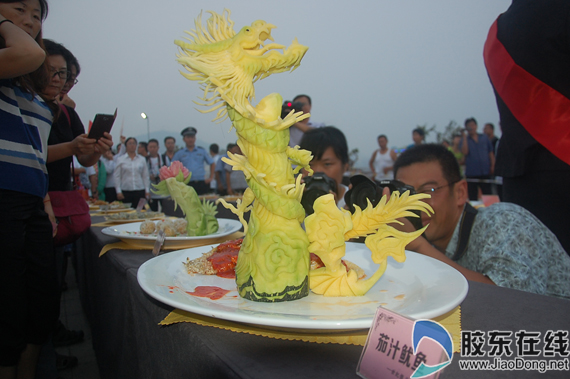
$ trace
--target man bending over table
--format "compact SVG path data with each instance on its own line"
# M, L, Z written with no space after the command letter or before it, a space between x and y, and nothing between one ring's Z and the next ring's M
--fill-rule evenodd
M441 145L426 144L404 151L394 163L394 178L414 187L417 192L430 194L432 199L426 199L435 212L431 217L422 212L422 225L430 224L424 234L409 244L407 249L435 258L455 268L470 280L546 295L570 298L570 259L553 233L532 214L520 206L509 203L499 203L476 210L468 202L467 182L461 176L457 161L453 154ZM414 227L405 219L404 229L411 231Z

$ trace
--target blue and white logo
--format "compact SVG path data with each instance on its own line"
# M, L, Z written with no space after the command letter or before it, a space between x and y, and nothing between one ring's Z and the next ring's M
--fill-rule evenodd
M421 341L425 338L431 339L440 345L447 355L447 360L435 366L430 366L426 365L422 362L414 372L410 378L420 378L428 376L438 372L451 363L453 355L453 345L451 336L447 330L437 322L430 320L417 320L414 324L412 335L412 339L414 354L417 354L417 349Z

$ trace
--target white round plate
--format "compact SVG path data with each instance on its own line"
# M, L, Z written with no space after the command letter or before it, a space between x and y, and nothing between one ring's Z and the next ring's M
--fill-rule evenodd
M216 233L203 236L186 236L166 237L163 248L167 249L184 247L188 241L205 241L229 235L240 230L243 226L239 221L231 219L218 218L219 228ZM101 230L103 234L116 237L127 243L133 242L139 245L147 245L152 250L157 237L157 234L145 235L140 234L140 226L143 222L135 222L108 227Z
M212 249L214 245L176 251L153 258L141 265L138 271L138 281L144 291L157 300L176 308L203 315L238 322L275 328L317 332L353 330L369 328L379 305L412 318L430 318L439 316L453 309L463 301L468 291L468 282L457 270L437 260L412 252L406 251L407 260L403 263L397 263L391 257L385 273L366 295L358 297L326 297L310 293L307 297L293 301L277 303L263 303L246 300L239 297L234 279L227 279L215 276L203 275L191 275L187 273L183 264L187 258L193 259ZM372 262L368 248L362 243L347 243L346 259L359 265L369 277L378 266ZM189 295L197 286L214 286L231 291L222 298L217 300Z

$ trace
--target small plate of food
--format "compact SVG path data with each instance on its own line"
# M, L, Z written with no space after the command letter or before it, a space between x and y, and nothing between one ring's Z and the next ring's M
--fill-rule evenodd
M127 243L134 243L138 245L148 245L149 249L152 249L156 240L160 228L164 229L166 237L164 244L165 249L179 248L187 245L188 241L205 241L212 240L229 235L240 230L243 226L238 220L217 218L219 227L217 232L202 236L190 236L186 235L186 220L182 218L169 218L158 220L150 220L142 222L136 222L113 226L102 229L103 234L116 237Z
M99 210L101 206L107 205L110 204L106 201L102 200L90 200L88 201L87 201L90 210Z
M100 209L102 213L112 213L129 212L135 210L131 207L132 203L113 202L111 203L106 205L102 205L101 204Z

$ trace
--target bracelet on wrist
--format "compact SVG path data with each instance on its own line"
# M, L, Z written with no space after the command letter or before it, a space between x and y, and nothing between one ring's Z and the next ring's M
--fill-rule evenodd
M45 199L43 202L45 203L50 202L52 201L49 199Z
M12 21L8 19L3 19L5 20L0 21L0 25L1 25L5 22L8 22L13 24L13 23Z

